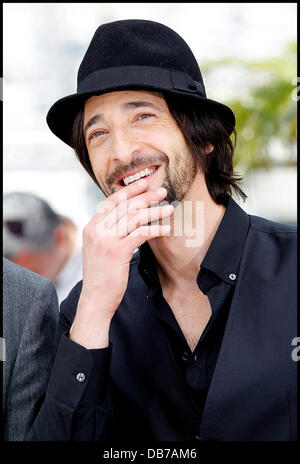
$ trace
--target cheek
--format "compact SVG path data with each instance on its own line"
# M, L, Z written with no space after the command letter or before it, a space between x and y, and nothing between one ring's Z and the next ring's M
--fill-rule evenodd
M173 131L169 129L159 128L149 128L142 133L136 134L136 141L142 145L146 145L156 150L158 150L166 154L167 154L177 148L178 150L179 143L181 146L181 141Z
M107 169L107 166L108 162L103 152L102 152L99 148L94 150L90 151L89 155L90 161L93 171L97 178L103 178Z

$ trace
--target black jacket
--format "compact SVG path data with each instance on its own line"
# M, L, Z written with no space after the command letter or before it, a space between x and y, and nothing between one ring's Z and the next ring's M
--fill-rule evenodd
M112 439L138 443L144 440L167 441L214 440L237 441L285 441L296 440L296 363L292 358L292 341L296 335L296 228L248 215L235 203L241 217L249 222L236 281L235 289L219 354L200 421L198 412L174 359L161 324L155 312L148 310L148 288L139 272L140 253L135 254L131 262L128 288L111 324L109 347L101 350L88 350L68 339L67 334L74 317L82 283L77 284L61 307L58 338L61 339L44 402L27 436L26 440L101 440Z

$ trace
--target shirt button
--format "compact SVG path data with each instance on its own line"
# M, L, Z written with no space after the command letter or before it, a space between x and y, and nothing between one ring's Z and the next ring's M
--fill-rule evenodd
M76 378L78 382L82 382L85 381L85 377L86 378L84 373L78 373L76 377Z
M182 353L182 358L185 362L186 361L189 359L189 353L185 351Z
M151 298L148 294L146 297L147 301L149 301L150 303L151 299Z
M232 273L230 274L229 275L229 279L233 281L236 280L236 274Z

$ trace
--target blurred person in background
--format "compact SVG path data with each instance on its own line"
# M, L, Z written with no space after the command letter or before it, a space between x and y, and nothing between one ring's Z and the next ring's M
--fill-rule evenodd
M5 354L3 361L3 436L5 441L22 441L26 432L26 427L30 426L35 410L41 399L46 387L55 355L55 347L54 338L56 333L59 310L56 292L52 282L3 258L3 335L5 342Z
M65 298L73 287L82 277L82 265L81 238L77 227L70 218L56 213L45 200L32 193L20 192L12 192L4 195L3 200L3 256L17 264L39 274L53 282L60 302Z

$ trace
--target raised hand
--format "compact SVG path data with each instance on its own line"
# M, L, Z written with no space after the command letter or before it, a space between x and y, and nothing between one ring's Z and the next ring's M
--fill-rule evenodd
M140 179L108 197L102 203L97 213L86 226L83 232L83 285L74 322L70 330L70 338L76 342L88 348L99 348L108 346L108 333L111 320L122 299L127 287L128 281L130 261L134 250L148 239L170 235L170 225L150 224L154 221L173 215L174 209L172 205L152 206L163 200L167 195L167 191L164 187L156 190L145 191L148 184L147 179Z

